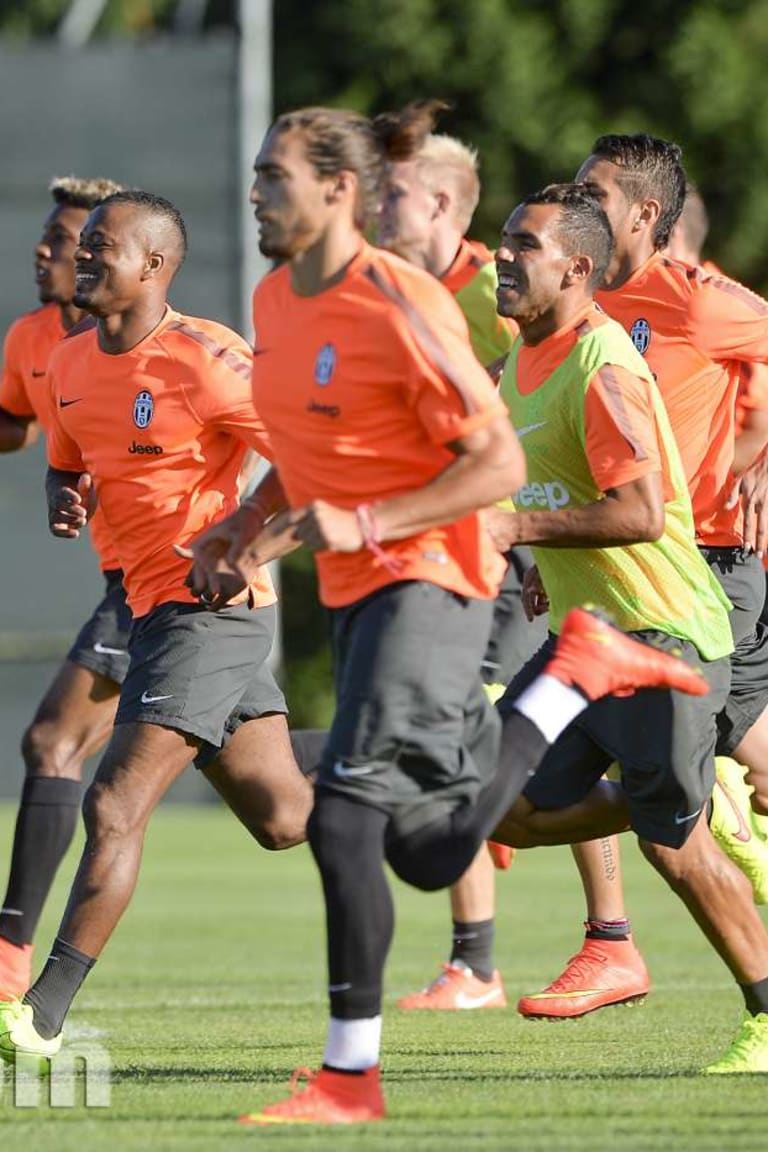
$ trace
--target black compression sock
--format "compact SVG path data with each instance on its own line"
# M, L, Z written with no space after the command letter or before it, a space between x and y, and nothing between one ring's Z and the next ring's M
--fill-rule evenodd
M0 935L19 947L32 942L42 910L60 863L72 840L78 821L82 787L79 781L67 778L32 776L25 779L16 825L10 873L5 900L0 915Z
M387 833L387 860L398 876L405 881L422 890L434 890L451 885L467 870L482 844L496 828L541 762L549 746L548 742L533 722L519 712L513 712L504 718L499 766L495 777L480 795L475 805L465 804L439 820L405 834Z
M473 922L460 922L454 920L453 925L452 949L450 959L451 964L459 962L472 970L473 974L483 981L489 982L493 978L494 968L492 956L495 932L495 919Z
M744 998L747 1011L753 1016L755 1016L760 1013L768 1013L768 978L752 984L741 984L740 987Z
M33 1006L34 1026L42 1038L51 1039L59 1033L72 1002L96 960L58 938L54 942L50 955L38 979L24 997L24 1002Z

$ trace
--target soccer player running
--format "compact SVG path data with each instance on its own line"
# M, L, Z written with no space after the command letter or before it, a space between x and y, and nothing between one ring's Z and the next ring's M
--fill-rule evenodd
M768 1070L768 936L755 908L747 878L723 853L709 830L706 811L714 782L715 720L728 696L732 639L724 593L694 542L694 522L684 469L666 410L648 366L621 327L594 305L593 293L613 259L613 239L607 215L582 185L553 186L523 202L508 219L497 256L499 311L518 320L523 339L510 356L501 385L514 425L531 429L523 440L529 481L515 496L516 515L494 510L491 525L500 545L531 542L550 605L550 625L555 634L570 606L588 597L607 608L622 627L699 661L713 690L706 700L659 694L606 699L577 720L553 747L496 835L519 845L597 838L631 826L647 859L680 897L742 988L747 1014L733 1051L752 1045L750 1067L721 1061L707 1067L710 1072ZM550 640L511 684L498 706L505 719L549 657ZM621 789L600 780L612 760L621 764Z
M105 595L79 633L22 738L25 779L18 812L7 888L0 912L0 1001L22 994L30 985L33 940L41 913L58 868L72 840L79 813L83 762L103 744L112 728L121 683L128 669L128 637L131 621L118 562L103 517L97 514L91 523L91 537L105 580ZM53 202L35 251L35 276L41 306L17 319L6 334L0 391L0 452L13 452L29 446L49 421L47 362L54 347L85 314L75 301L74 256L80 232L91 210L121 186L109 180L71 177L53 179L49 188Z
M692 692L703 687L692 670L624 637L583 612L572 614L561 649L537 687L539 698L527 717L518 712L507 730L515 766L496 774L498 722L483 690L479 671L502 567L476 511L522 484L521 454L502 403L469 344L466 323L456 302L435 277L365 243L364 232L378 208L383 160L402 154L422 112L414 109L372 121L349 111L311 108L279 116L260 148L252 194L263 253L283 263L255 289L254 401L268 429L276 467L243 507L195 543L194 583L204 595L221 599L221 581L233 567L247 580L258 562L303 543L316 551L322 600L332 610L337 708L321 764L308 836L321 876L325 895L331 1016L322 1069L305 1089L242 1119L257 1124L364 1122L385 1115L378 1071L383 970L393 931L393 906L383 862L409 883L430 891L457 880L547 747L541 724L582 711L590 698L635 682L662 684L670 674ZM615 656L606 662L604 642Z
M745 545L744 520L740 502L730 499L734 473L749 466L766 437L763 359L768 355L768 304L735 282L671 260L664 251L684 203L686 183L679 147L664 140L640 135L601 137L577 175L605 206L615 239L615 254L597 302L627 330L655 375L679 447L692 500L697 543L734 606L730 617L735 642L730 693L719 721L717 779L712 798L711 828L722 847L749 877L757 903L768 900L768 846L751 814L749 793L736 760L757 768L768 763L763 713L768 702L768 634L759 621L764 583L760 561ZM647 971L630 935L621 882L611 875L620 851L616 842L608 846L611 878L598 845L581 845L577 854L587 902L587 933L582 947L556 979L541 992L524 996L517 1007L524 1015L564 1018L580 1015L601 1004L629 1000L648 983ZM739 438L735 440L735 395L741 386L750 409ZM757 804L768 792L765 783L752 800ZM757 361L758 372L747 371Z
M412 142L410 155L389 164L377 230L378 243L439 278L455 298L467 320L471 345L479 361L497 378L517 334L517 326L496 311L496 272L492 253L484 244L466 237L481 192L476 151L455 137L427 131ZM458 1010L505 1007L507 1002L502 980L493 958L495 902L494 865L508 867L510 848L490 843L490 853L482 848L473 864L449 892L453 924L449 959L430 986L397 1001L403 1009ZM538 616L532 625L526 620L522 604L522 578L532 559L529 549L516 549L505 558L509 564L494 608L491 633L482 663L482 676L492 703L526 660L540 646L546 634L546 618Z
M48 504L51 531L62 538L77 537L87 521L94 488L121 565L134 618L128 672L122 687L113 734L84 802L86 843L59 932L43 971L24 999L0 1007L0 1055L11 1061L19 1051L50 1058L60 1048L62 1024L72 1001L131 899L139 868L145 827L158 801L193 759L248 829L265 848L286 848L303 840L313 792L291 755L283 698L267 666L275 625L275 597L267 571L257 571L249 587L215 615L205 609L184 583L190 565L174 549L236 507L238 474L246 449L269 450L251 399L251 352L245 341L220 323L182 316L167 305L167 291L187 249L184 222L175 207L162 197L132 190L109 197L87 218L76 253L76 303L96 317L97 325L63 340L51 356L49 371L55 415L49 434Z
M746 527L741 503L731 497L734 472L746 469L766 440L765 362L768 355L768 303L723 275L712 275L668 257L664 251L684 205L686 182L678 145L641 135L600 137L578 174L606 208L617 246L604 289L596 297L604 310L625 328L653 371L677 440L691 494L697 543L734 607L730 617L735 645L731 660L731 691L718 723L717 780L713 795L712 828L719 842L751 880L756 903L768 902L768 844L758 821L754 820L741 766L746 764L756 812L768 812L768 631L759 621L765 585L760 559L750 546L765 548L765 526L752 510ZM527 1015L567 1016L580 1014L607 993L625 999L637 978L638 960L630 938L592 941L588 931L584 946L544 993L525 996L518 1007ZM580 849L579 870L586 886L588 925L596 918L621 934L622 885L607 885L600 856L589 846ZM736 440L736 391L742 396L744 418ZM744 480L755 504L761 489ZM618 846L613 844L611 862L618 858Z

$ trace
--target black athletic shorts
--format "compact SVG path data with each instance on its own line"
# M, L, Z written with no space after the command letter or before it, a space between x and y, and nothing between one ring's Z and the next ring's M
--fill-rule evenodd
M620 764L621 780L630 808L632 828L640 838L672 847L682 846L714 788L715 719L725 703L730 681L730 663L727 657L708 663L702 662L692 644L658 632L634 632L635 639L648 640L666 650L681 650L688 662L701 668L711 686L708 696L695 697L674 691L642 690L625 697L609 696L595 702L561 734L524 790L524 795L539 810L557 810L581 801L614 760ZM513 681L497 706L503 716L513 710L516 698L538 676L554 651L556 638L552 635Z
M93 613L81 629L67 656L69 661L100 675L120 685L125 679L129 665L129 641L132 623L132 615L126 603L126 595L122 580L122 570L104 571L105 585L105 594Z
M730 756L768 705L768 628L760 619L765 599L765 572L761 558L740 548L700 548L702 554L733 605L730 620L734 642L734 651L731 656L731 690L723 710L718 718L717 753Z
M491 631L486 652L481 663L482 678L486 685L507 685L545 640L548 628L548 617L545 613L530 623L525 616L522 604L522 582L526 570L534 564L533 556L529 548L520 547L512 550L506 555L508 567L498 595L494 603Z
M130 666L122 689L115 724L138 722L152 723L182 731L199 738L211 753L218 752L241 724L269 713L287 713L285 699L268 665L276 624L275 605L251 610L244 604L213 613L196 604L167 602L135 621L130 640ZM202 767L199 755L195 763Z
M461 803L473 801L497 771L499 721L485 695L479 671L490 627L493 602L466 598L427 582L409 581L391 584L349 606L332 610L332 620L337 706L320 767L317 788L341 793L389 813L399 832L405 833L441 817Z

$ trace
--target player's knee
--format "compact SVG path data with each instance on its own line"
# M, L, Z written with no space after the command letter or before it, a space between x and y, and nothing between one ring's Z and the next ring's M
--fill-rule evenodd
M24 732L21 743L21 751L27 774L37 776L80 778L82 764L78 741L66 734L58 725L47 722L33 722Z
M95 782L86 790L83 800L82 811L86 834L90 840L129 839L140 832L143 824L137 813L126 806L124 797L118 797L113 789L104 783Z
M249 829L261 847L269 851L281 851L305 842L306 838L306 816L298 815L283 815L272 820L260 821L258 825Z
M645 858L675 891L681 892L687 889L695 875L718 865L721 861L722 855L713 840L709 836L707 847L711 849L710 853L703 850L702 838L697 836L694 840L689 837L678 847L672 847L639 838L638 845Z

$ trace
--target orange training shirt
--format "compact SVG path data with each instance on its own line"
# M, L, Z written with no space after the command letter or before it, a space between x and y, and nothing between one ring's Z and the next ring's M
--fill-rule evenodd
M254 403L267 427L275 461L291 507L298 508L318 498L348 509L423 487L456 458L446 444L506 414L504 406L470 347L466 322L450 293L431 275L365 243L339 283L313 297L300 297L292 290L288 265L262 279L254 294L255 349L253 375ZM320 552L317 557L321 597L326 606L345 606L394 581L425 580L470 597L494 598L505 567L476 513L456 522L383 544L384 552L400 566L396 575L366 548L354 553Z
M174 554L173 544L184 544L236 508L238 474L247 446L267 456L269 450L262 423L253 409L250 384L251 352L243 338L217 322L183 316L169 309L158 326L130 351L116 355L101 352L95 327L60 342L50 361L51 395L55 411L48 440L49 462L54 469L92 473L101 509L117 551L130 606L136 618L167 601L197 602L183 583L190 563ZM268 572L264 568L253 588L256 606L272 603L275 598Z
M0 406L13 415L23 417L33 417L47 434L50 420L49 382L47 376L47 367L52 351L66 334L58 305L48 304L24 315L14 322L7 334L4 349L4 362L0 387ZM89 523L92 544L99 558L101 569L108 572L120 567L103 518L98 511Z
M698 544L735 547L742 543L743 518L740 505L728 511L723 506L731 487L735 431L735 399L739 377L738 362L768 361L768 303L737 282L670 259L656 253L618 289L601 291L596 297L602 307L627 330L653 372L662 395L681 454L692 501Z

